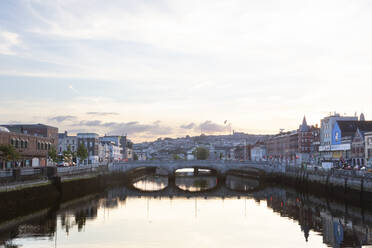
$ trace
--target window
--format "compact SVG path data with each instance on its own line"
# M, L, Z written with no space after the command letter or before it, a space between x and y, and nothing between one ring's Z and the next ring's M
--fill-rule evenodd
M24 144L24 148L28 148L28 141L25 141Z
M18 148L19 146L19 142L18 138L15 142L15 147Z
M37 144L37 149L40 150L41 149L41 145L39 141Z
M24 148L24 141L22 139L20 143L21 148Z

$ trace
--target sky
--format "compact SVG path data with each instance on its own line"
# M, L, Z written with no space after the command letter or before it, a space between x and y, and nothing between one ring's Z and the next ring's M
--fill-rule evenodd
M281 127L286 130L297 129L305 114L309 124L319 123L321 118L335 111L352 115L364 112L368 120L372 114L371 101L372 79L372 1L332 0L325 1L267 0L254 1L236 0L159 0L72 0L1 0L0 5L0 123L45 123L73 133L82 132L96 132L100 134L126 134L134 141L154 140L158 137L178 137L203 133L210 134L228 134L230 129L237 131L258 134L277 133Z

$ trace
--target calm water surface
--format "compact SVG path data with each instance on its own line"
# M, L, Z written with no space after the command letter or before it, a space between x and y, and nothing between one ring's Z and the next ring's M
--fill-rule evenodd
M197 183L193 182L191 177L180 181L181 186L172 190L164 179L157 177L152 180L148 177L135 183L134 188L121 187L110 190L102 195L90 197L66 204L62 204L56 213L42 213L9 229L0 229L1 247L117 247L269 247L364 247L372 241L371 228L372 215L368 211L349 207L336 203L328 203L323 199L306 196L280 188L268 188L244 192L244 189L251 189L257 183L232 177L227 182L229 187L203 192L203 187L200 187L201 192L191 192L179 193L182 187L195 191L198 185L205 186L217 180L208 178L206 183L201 183L202 178L195 178ZM172 195L175 191L179 196ZM233 191L235 184L237 191Z

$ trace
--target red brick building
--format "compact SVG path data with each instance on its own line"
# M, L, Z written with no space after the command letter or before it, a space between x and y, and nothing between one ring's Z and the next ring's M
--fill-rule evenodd
M267 155L269 159L292 160L294 160L297 152L298 150L298 133L295 129L295 131L286 132L282 132L269 138L266 142Z
M43 166L47 165L48 152L53 145L55 148L58 143L58 136L54 135L56 134L58 135L58 129L56 128L40 124L36 125L6 125L0 127L0 145L9 145L13 146L20 155L19 160L15 161L6 161L2 159L0 153L0 169L6 169L20 167ZM24 128L20 128L20 126L24 126Z
M315 143L319 145L319 136L320 129L316 126L311 126L307 125L306 118L304 117L303 121L298 130L287 132L282 132L269 138L266 142L267 156L269 160L286 161L298 163L310 161L313 156L314 152L317 152L317 147L315 147Z

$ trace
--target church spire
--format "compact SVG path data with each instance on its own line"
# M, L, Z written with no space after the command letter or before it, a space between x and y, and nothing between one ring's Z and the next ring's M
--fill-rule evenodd
M361 121L365 121L365 117L363 113L361 113L359 121L360 120Z
M303 126L307 126L306 116L304 116L302 124Z
M310 128L309 127L307 124L306 118L304 115L303 121L299 128L299 131L302 132L308 132Z

